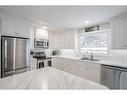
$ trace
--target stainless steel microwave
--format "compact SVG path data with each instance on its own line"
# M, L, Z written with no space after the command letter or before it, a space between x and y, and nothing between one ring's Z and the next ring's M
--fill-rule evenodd
M34 46L37 48L48 48L48 43L49 43L47 39L41 39L39 40L35 39L34 42Z

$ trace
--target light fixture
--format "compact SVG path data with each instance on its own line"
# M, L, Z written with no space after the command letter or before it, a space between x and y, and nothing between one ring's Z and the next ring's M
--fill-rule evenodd
M83 23L88 24L91 22L88 20L87 20Z
M41 27L44 29L47 29L47 27L45 26Z

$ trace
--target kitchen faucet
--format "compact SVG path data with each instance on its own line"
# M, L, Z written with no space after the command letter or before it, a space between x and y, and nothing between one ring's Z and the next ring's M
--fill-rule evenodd
M93 54L91 49L89 49L86 51L86 55L87 55L89 50L91 52L90 61L94 60L93 59Z

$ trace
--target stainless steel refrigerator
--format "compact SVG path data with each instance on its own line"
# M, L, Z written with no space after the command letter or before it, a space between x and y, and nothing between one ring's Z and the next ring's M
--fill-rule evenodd
M1 39L1 48L2 46L1 55L1 72L2 70L1 75L1 77L4 77L18 73L28 71L29 69L29 59L30 55L29 46L29 39L27 38L10 37L8 36L2 36Z

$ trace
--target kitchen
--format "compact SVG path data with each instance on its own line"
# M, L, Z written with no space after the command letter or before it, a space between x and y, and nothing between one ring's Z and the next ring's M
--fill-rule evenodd
M126 10L127 12L127 6L0 6L0 22L1 44L1 61L0 68L1 66L0 75L1 75L0 82L0 89L66 89L127 89L127 51L126 33L127 17Z

